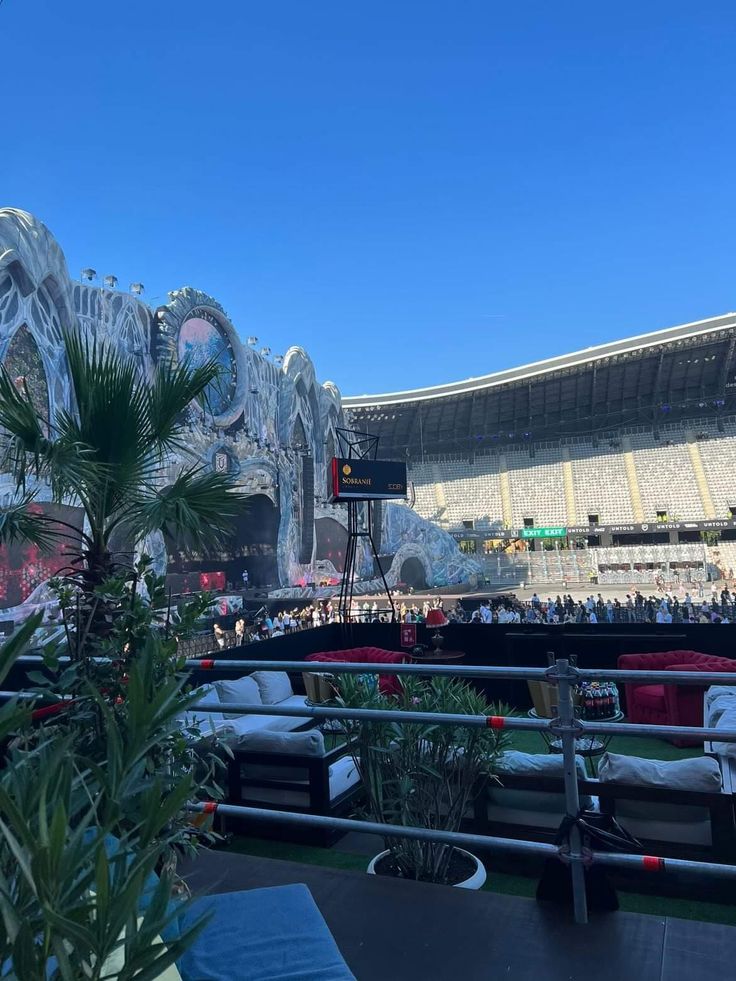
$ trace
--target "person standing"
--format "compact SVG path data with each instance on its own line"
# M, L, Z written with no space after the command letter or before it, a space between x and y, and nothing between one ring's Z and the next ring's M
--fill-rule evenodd
M242 575L243 589L247 591L249 587L249 574L247 569L243 569Z
M235 632L236 646L242 646L244 642L245 628L246 627L245 620L242 616L235 621Z
M213 631L215 640L219 649L224 649L226 639L225 632L218 621L214 624Z

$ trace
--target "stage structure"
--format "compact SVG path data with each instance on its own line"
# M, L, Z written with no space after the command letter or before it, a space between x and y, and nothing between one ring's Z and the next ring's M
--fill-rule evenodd
M225 546L214 554L193 554L180 543L155 534L135 543L137 551L151 556L158 573L238 587L246 570L251 586L263 594L322 599L319 581L335 585L341 578L348 532L344 507L328 500L332 460L337 456L370 457L359 444L349 453L338 433L351 425L342 408L340 392L332 382L319 383L313 362L302 347L292 347L278 355L255 336L242 336L218 299L188 285L170 292L164 304L148 306L139 281L127 291L110 287L116 278L85 269L81 279L71 278L62 249L46 226L27 212L0 207L0 361L17 384L27 388L39 413L52 429L60 413L74 411L62 333L71 329L134 360L142 376L149 376L158 364L185 361L197 365L216 358L221 372L206 392L205 409L193 404L187 412L187 442L170 453L162 469L161 488L173 482L183 468L195 466L231 474L242 493L250 498L250 508ZM382 551L383 571L379 579L367 541L355 550L359 576L356 591L371 593L400 580L417 561L429 586L468 579L478 567L463 556L452 538L398 502L373 509L373 539ZM66 563L63 555L40 556L0 550L0 608L16 605ZM14 482L10 474L0 472L0 509L13 500ZM34 487L37 504L53 509L51 489L44 484Z
M374 501L405 499L407 491L406 464L377 460L378 438L365 433L339 428L336 431L340 456L332 458L330 497L331 503L345 503L347 512L347 538L343 574L340 586L339 610L343 624L350 621L357 565L358 546L361 540L367 541L391 608L391 621L395 622L396 614L392 595L374 539Z

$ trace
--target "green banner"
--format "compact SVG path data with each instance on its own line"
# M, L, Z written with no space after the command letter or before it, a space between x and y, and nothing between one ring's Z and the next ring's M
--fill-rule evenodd
M520 537L523 539L566 538L567 531L565 527L538 527L526 528L520 529Z

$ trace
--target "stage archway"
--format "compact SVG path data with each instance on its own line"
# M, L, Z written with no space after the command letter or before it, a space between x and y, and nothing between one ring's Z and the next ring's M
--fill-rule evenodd
M170 571L183 573L223 571L227 580L236 588L242 587L242 572L247 569L249 576L249 584L256 588L275 587L279 585L277 554L278 534L280 518L279 510L267 494L254 494L247 499L247 510L236 521L232 537L224 543L222 549L202 557L192 558L182 548L172 547L168 541Z
M423 590L427 588L427 580L424 566L422 562L419 558L413 556L406 559L400 567L399 580L415 590Z
M236 527L235 558L226 567L227 578L236 583L240 583L244 569L248 571L250 585L258 587L277 586L279 582L277 556L277 547L280 516L279 510L266 494L257 494L248 498L246 512L238 519Z
M317 519L315 523L316 545L316 559L321 560L329 560L338 572L344 572L345 552L347 541L347 531L345 527L333 518L326 517Z

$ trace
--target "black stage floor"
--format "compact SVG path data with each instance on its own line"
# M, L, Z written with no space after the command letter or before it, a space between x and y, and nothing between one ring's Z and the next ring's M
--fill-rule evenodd
M358 981L488 981L492 979L557 981L693 981L732 976L736 959L736 927L621 912L593 915L588 926L576 926L565 911L543 907L530 900L487 892L474 892L433 885L382 879L365 874L216 851L204 853L181 869L195 893L231 891L299 882L308 885L343 955Z

